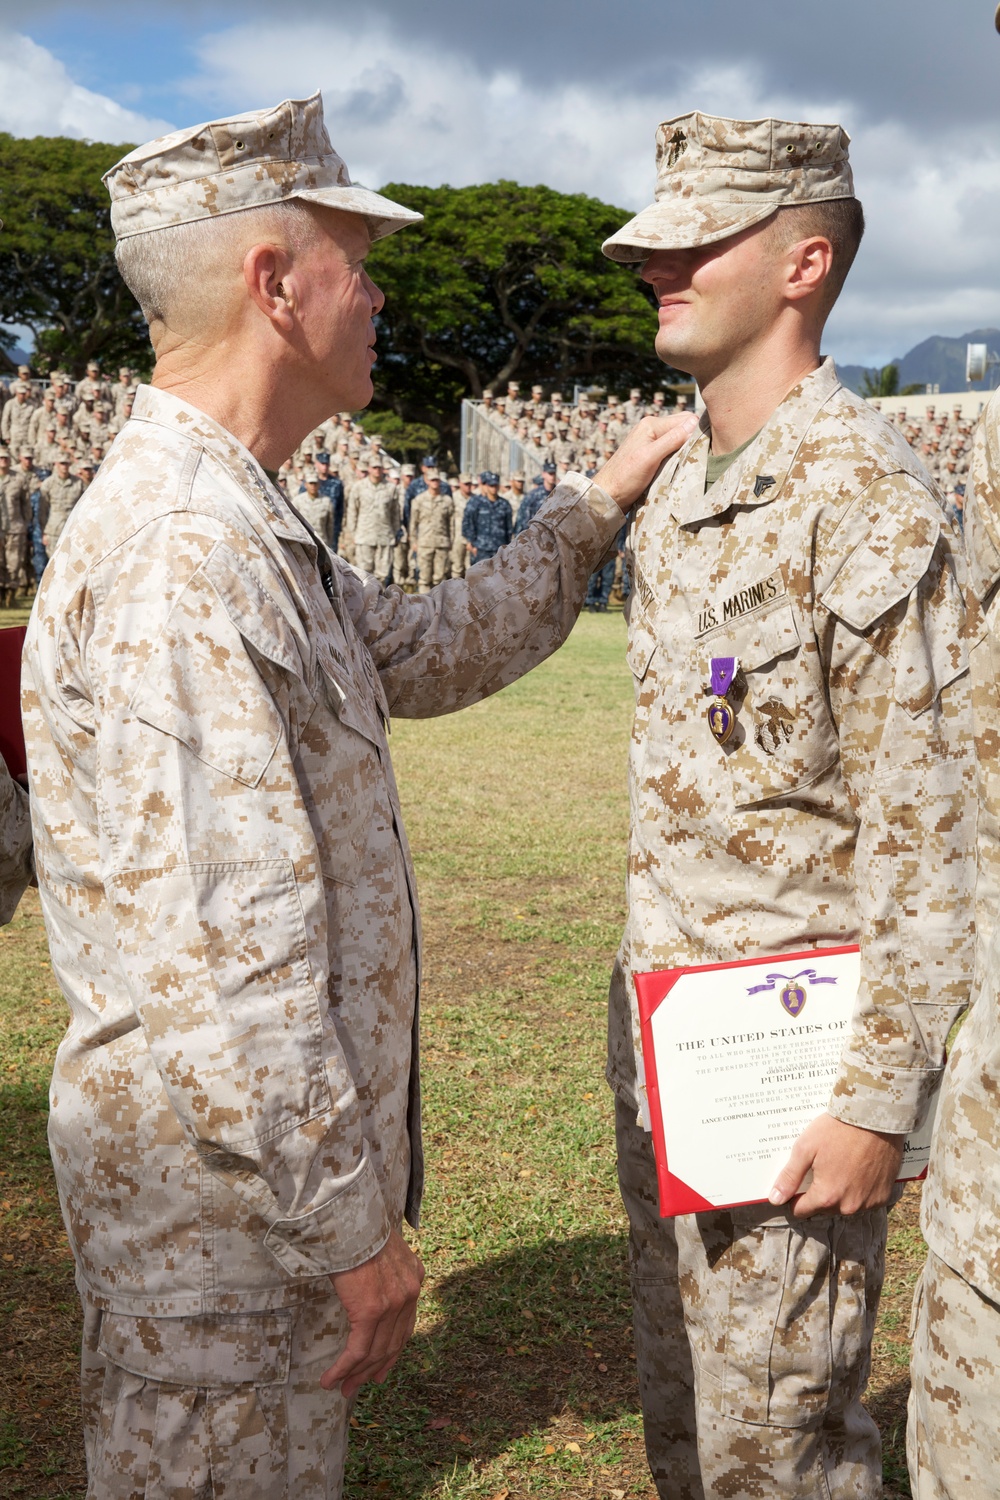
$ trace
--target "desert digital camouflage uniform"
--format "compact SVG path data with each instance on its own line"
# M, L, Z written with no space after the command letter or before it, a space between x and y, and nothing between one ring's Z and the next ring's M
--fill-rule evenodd
M391 573L396 537L402 523L400 494L397 486L385 478L378 480L368 478L358 482L352 489L348 506L347 528L354 540L355 563L362 571L386 580Z
M72 511L84 490L83 480L71 473L62 478L57 471L44 480L39 487L40 500L38 520L46 539L47 551L51 554Z
M16 454L22 447L30 445L30 429L36 406L31 394L31 388L24 381L13 382L11 388L12 394L4 405L0 421L0 437L11 449Z
M914 1301L911 1393L907 1439L911 1484L915 1500L949 1500L996 1493L1000 1458L995 1409L1000 1385L1000 940L1000 718L997 695L1000 678L1000 619L996 588L1000 578L1000 392L992 396L976 432L964 520L975 637L970 656L979 787L976 986L974 1004L952 1048L944 1078L930 1162L922 1200L922 1227L930 1252Z
M627 925L612 985L608 1078L618 1097L620 1178L630 1215L637 1354L651 1467L663 1496L758 1495L865 1497L881 1493L879 1435L861 1406L884 1258L886 1211L802 1220L766 1205L659 1221L650 1140L635 1119L647 1116L632 976L637 971L859 942L863 976L854 1028L828 1108L835 1117L872 1130L906 1132L921 1118L939 1081L949 1026L967 1001L972 963L971 857L975 821L961 556L936 498L904 441L841 385L829 359L786 397L759 434L706 494L707 425L670 461L630 530L629 662L635 681ZM713 656L738 656L738 731L726 747L716 744L706 719Z
M99 365L94 362L89 362L87 368L87 374L75 384L74 393L78 405L88 402L103 401L109 399L110 393L107 385L101 377Z
M8 923L13 916L20 899L33 874L31 827L28 793L12 778L1 755L0 757L0 926Z
M333 504L329 497L318 492L314 495L304 488L294 498L293 504L312 529L328 548L333 552L334 510Z
M452 494L435 494L428 488L416 495L411 507L409 532L412 545L416 548L419 573L419 591L425 593L449 576L451 555L455 539L455 504Z
M45 392L42 403L33 409L28 425L26 442L28 446L37 449L45 434L49 425L54 425L56 420L55 403L54 396L50 390Z
M132 1496L131 1465L167 1494L207 1494L206 1467L221 1464L213 1496L285 1496L268 1478L290 1436L280 1401L299 1401L294 1442L326 1450L329 1467L343 1449L344 1406L314 1386L346 1333L327 1276L369 1260L406 1213L415 1223L422 1178L416 1055L419 924L412 872L385 735L389 713L420 717L458 709L524 674L569 635L593 565L620 523L619 509L588 480L570 480L545 525L468 583L450 582L430 596L403 596L322 552L249 453L210 418L164 392L141 386L132 416L46 572L27 638L24 701L42 901L54 966L72 1013L52 1079L50 1145L86 1313L85 1410L92 1497ZM302 1469L289 1460L294 1500L327 1500L340 1484ZM230 1476L226 1449L237 1442L260 1473Z
M636 1342L650 1465L662 1496L824 1496L836 1500L882 1494L878 1432L861 1407L884 1252L886 1211L797 1218L769 1205L657 1220L655 1182L632 979L635 971L858 942L862 977L854 1023L827 1110L859 1128L903 1134L923 1116L941 1077L948 1026L968 1001L974 946L972 890L975 827L968 644L961 547L921 466L893 428L845 389L828 359L795 387L708 488L709 422L665 468L630 530L629 661L635 680L627 927L611 987L608 1077L618 1096L619 1176L631 1223ZM610 258L640 263L654 250L708 246L765 221L783 206L855 197L846 133L838 126L776 120L734 121L694 112L658 126L656 200L603 244ZM707 723L713 657L736 656L740 667L729 695L738 728L722 747Z

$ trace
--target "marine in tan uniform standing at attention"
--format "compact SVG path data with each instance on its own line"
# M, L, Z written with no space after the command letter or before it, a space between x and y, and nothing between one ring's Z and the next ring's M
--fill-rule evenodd
M841 127L768 120L741 123L692 113L658 128L656 201L604 245L610 257L640 262L659 303L656 349L662 360L696 377L707 407L699 432L665 467L629 529L628 660L635 680L627 925L611 988L608 1077L617 1095L619 1178L631 1225L635 1341L650 1465L663 1500L771 1496L865 1500L882 1494L880 1435L861 1404L883 1271L887 1204L893 1198L904 1134L922 1118L940 1081L949 1026L968 999L973 953L972 893L975 810L961 549L913 454L895 431L842 385L820 348L823 327L860 243L863 226ZM637 1029L634 972L859 943L862 979L853 1025L828 1106L800 1138L767 1204L660 1220Z
M348 509L348 530L354 538L355 552L354 561L357 567L387 583L391 575L394 549L402 521L402 502L397 485L386 478L383 462L376 452L369 460L368 477L359 481L351 493Z
M40 889L53 963L73 1015L53 1072L49 1143L84 1307L83 1396L90 1500L159 1494L221 1500L334 1500L339 1497L350 1402L362 1382L384 1378L412 1330L422 1270L400 1232L404 1213L415 1223L422 1184L417 1057L419 910L387 742L388 714L424 717L457 709L520 677L566 639L582 604L588 575L679 436L675 423L648 424L595 482L571 475L527 535L468 580L410 597L340 562L304 525L270 479L304 438L335 411L370 401L379 293L363 266L370 242L420 217L354 184L327 137L319 96L169 135L133 152L108 173L119 266L149 320L156 369L46 571L25 649L24 706Z
M56 459L53 473L39 485L40 498L38 519L43 535L43 545L50 556L71 513L84 491L84 481L71 473L68 455L59 455Z
M419 591L425 593L449 577L451 552L454 544L455 520L455 503L452 495L442 493L440 471L430 468L426 473L427 488L416 495L411 505L410 522L411 547L415 550L419 575Z

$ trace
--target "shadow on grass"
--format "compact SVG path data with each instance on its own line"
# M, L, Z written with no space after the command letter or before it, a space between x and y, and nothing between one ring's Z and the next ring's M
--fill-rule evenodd
M475 1460L478 1469L509 1449L529 1463L557 1431L561 1440L639 1413L638 1394L632 1350L631 1310L624 1239L609 1235L538 1243L457 1272L435 1287L438 1316L429 1328L416 1335L388 1385L365 1392L358 1404L348 1464L347 1494L372 1493L412 1497L427 1496L446 1476Z

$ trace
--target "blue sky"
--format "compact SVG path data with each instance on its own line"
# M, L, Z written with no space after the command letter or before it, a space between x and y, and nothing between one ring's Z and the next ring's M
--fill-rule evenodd
M880 364L932 333L955 335L977 326L1000 326L1000 280L995 269L1000 232L1000 43L992 25L995 0L759 0L755 7L738 0L506 0L502 5L470 7L455 0L382 0L362 6L342 0L214 0L84 0L71 6L56 0L0 0L0 128L22 135L63 133L116 141L138 141L174 127L322 89L331 136L355 177L365 182L466 183L508 177L597 195L631 212L652 196L652 139L658 121L694 108L735 116L841 121L852 136L857 189L866 207L869 233L829 330L828 347L841 361Z

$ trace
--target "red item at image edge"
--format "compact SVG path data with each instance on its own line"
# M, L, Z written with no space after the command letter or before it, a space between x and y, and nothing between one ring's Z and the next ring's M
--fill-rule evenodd
M20 709L21 658L26 632L26 626L0 628L0 752L11 776L16 779L26 774L26 756Z

